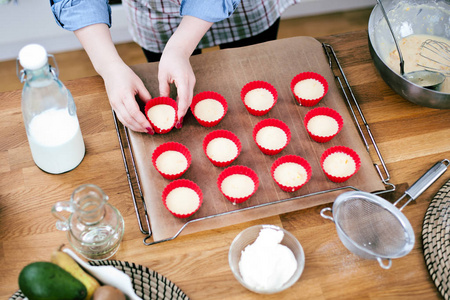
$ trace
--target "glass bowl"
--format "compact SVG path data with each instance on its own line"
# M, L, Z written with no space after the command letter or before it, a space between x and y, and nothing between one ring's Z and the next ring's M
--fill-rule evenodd
M294 235L284 229L274 225L255 225L244 230L235 237L230 247L228 258L230 267L235 278L246 288L256 293L263 294L272 294L280 292L292 286L300 277L303 271L305 262L305 258L303 249L301 245ZM254 243L263 228L269 228L283 232L284 236L280 244L289 248L294 255L297 261L297 267L292 276L282 285L276 288L266 289L259 287L249 285L243 278L240 272L239 266L239 262L241 258L242 251L249 245Z

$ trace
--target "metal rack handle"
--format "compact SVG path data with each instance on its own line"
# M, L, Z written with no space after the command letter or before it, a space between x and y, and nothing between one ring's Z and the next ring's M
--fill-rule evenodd
M395 189L395 185L389 183L390 175L384 160L379 149L374 137L372 133L369 125L366 120L361 108L347 79L335 52L331 45L325 43L321 43L324 49L329 61L329 65L334 75L340 86L349 108L355 121L357 127L361 137L366 147L366 149L370 154L370 147L366 138L364 134L363 129L360 125L355 111L353 108L354 105L363 124L367 134L372 144L384 171L384 176L381 172L380 168L378 164L374 163L374 165L383 183ZM335 62L350 94L350 97L346 92L341 80L340 76L335 74L333 69L332 58ZM348 99L351 98L352 102Z

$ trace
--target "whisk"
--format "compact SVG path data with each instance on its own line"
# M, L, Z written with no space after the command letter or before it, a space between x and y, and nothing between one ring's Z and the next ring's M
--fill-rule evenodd
M450 77L450 45L444 42L431 39L427 39L421 44L419 55L424 59L419 62L418 61L418 65L430 71L436 71L441 73L447 77Z

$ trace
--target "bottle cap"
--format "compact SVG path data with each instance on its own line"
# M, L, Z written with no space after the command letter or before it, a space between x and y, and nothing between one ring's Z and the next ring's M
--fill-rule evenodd
M35 70L43 67L48 61L47 52L44 47L38 44L30 44L25 46L20 50L18 58L20 63L24 69Z

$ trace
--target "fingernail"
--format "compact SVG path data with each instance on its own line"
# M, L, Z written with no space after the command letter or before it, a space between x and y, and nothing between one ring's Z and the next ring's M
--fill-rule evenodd
M183 119L185 117L180 118L180 120L178 120L175 126L177 129L181 129L182 127Z
M147 129L148 134L153 135L154 135L154 130L150 127L145 128Z

